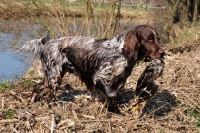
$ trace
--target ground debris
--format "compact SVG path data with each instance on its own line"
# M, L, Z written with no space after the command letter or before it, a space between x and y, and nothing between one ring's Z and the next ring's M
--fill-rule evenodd
M31 89L27 84L27 80L18 82L12 89L0 89L0 132L39 132L47 133L51 132L60 133L72 132L85 133L109 133L148 132L171 132L175 133L184 132L193 132L200 133L200 127L199 125L200 121L200 103L199 99L200 95L200 79L199 72L200 74L199 55L200 51L198 47L195 51L183 52L180 54L175 54L168 52L168 54L165 58L165 68L162 76L156 80L161 84L161 89L159 90L154 98L144 104L142 111L135 114L129 113L127 106L131 104L136 86L137 79L147 64L143 63L135 67L123 90L120 90L118 96L118 104L121 114L109 113L106 108L102 109L103 103L98 101L88 94L84 85L77 78L72 75L66 75L71 77L63 80L63 85L64 89L59 90L57 96L59 100L56 105L50 109L46 101L46 97L45 93L37 102L30 103Z

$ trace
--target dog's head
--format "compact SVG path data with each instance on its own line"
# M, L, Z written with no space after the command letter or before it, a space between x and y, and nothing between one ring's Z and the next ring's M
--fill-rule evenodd
M125 42L123 50L126 56L127 56L130 58L134 58L134 60L140 60L144 59L144 61L149 61L153 59L160 58L164 58L165 52L161 47L159 42L160 38L156 30L150 26L148 25L140 25L131 30L127 33L127 34L125 38Z

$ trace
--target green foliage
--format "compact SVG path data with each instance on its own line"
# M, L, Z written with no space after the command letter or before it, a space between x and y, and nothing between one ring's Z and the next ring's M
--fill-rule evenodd
M85 6L84 2L73 2L68 5L72 6L79 7Z
M6 115L6 119L13 119L14 117L14 112L16 112L12 109L8 109L5 111Z
M10 89L11 87L11 85L7 82L3 82L1 83L0 84L0 89Z
M33 83L29 80L28 80L25 82L26 86L31 86L32 84Z
M25 80L25 82L23 82L27 85L25 86L30 86L28 87L33 86L36 84L36 83L30 80ZM41 78L37 78L39 81L39 79L42 80Z
M200 116L197 120L196 126L199 127L200 127Z
M34 69L33 71L32 69L29 73L31 77L32 76L33 77L35 73Z
M195 118L199 115L197 111L194 109L193 109L189 111L188 110L188 114L193 117Z
M188 114L196 119L197 123L196 121L196 126L199 127L200 127L200 113L197 112L197 110L193 109L189 111L188 110Z
M200 31L195 29L199 29L200 25L199 23L195 23L195 26L193 26L193 23L187 23L186 25L186 22L184 27L178 27L174 28L174 33L175 37L176 38L172 39L172 43L174 40L174 43L180 43L185 42L192 39L193 40L197 40L199 37Z
M51 3L51 0L31 0L29 1L36 2L47 3Z

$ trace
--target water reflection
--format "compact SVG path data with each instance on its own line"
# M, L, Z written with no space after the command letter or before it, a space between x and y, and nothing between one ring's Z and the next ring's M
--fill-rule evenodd
M25 65L24 61L21 59L20 55L13 51L9 50L8 51L0 52L0 59L1 63L0 68L0 79L5 80L12 79L21 78L22 76L28 68L30 66L26 65Z
M1 60L0 67L0 83L4 81L5 80L15 80L22 77L27 70L30 66L31 65L26 64L26 59L20 55L17 51L22 45L25 42L34 38L36 38L39 36L35 34L34 34L31 29L35 29L33 30L37 31L37 29L42 29L40 25L33 24L30 28L28 24L17 23L5 22L0 22L0 62Z

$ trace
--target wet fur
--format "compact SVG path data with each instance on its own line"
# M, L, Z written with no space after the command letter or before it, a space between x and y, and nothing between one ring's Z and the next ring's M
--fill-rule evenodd
M71 73L79 77L86 85L88 90L92 93L96 89L100 90L106 94L110 98L116 97L117 91L122 88L137 62L145 58L151 58L149 59L164 57L164 51L161 47L159 43L159 36L155 29L148 25L139 25L126 33L117 35L110 39L96 39L91 37L79 36L65 36L57 38L52 39L46 38L37 39L26 43L22 49L31 52L34 58L38 55L42 63L45 75L44 82L42 83L48 83L48 87L50 91L48 102L56 101L56 93L62 81L63 76L67 72ZM152 36L153 40L148 40L148 36Z

